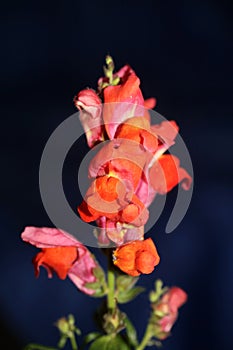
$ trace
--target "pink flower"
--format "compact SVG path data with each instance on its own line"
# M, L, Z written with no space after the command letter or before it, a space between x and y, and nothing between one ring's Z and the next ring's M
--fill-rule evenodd
M156 315L159 315L159 319L156 326L158 332L156 332L159 336L160 339L165 339L173 326L178 316L178 310L187 300L187 294L181 288L177 287L172 287L164 294L159 302L154 305L152 303L152 307Z
M81 91L75 96L74 100L75 106L79 109L80 113L80 120L83 126L86 135L88 146L91 148L97 143L104 140L103 135L104 131L104 127L102 119L102 106L101 101L99 97L94 90L90 89L86 89Z
M96 291L85 287L86 284L96 282L96 277L94 276L93 269L97 267L97 263L87 248L72 236L64 231L54 228L48 228L44 227L40 228L34 227L26 227L24 231L21 235L21 239L41 249L41 251L34 257L33 261L36 278L39 274L40 266L46 267L49 279L55 271L60 279L64 279L68 276L77 287L83 292L90 295L94 294Z

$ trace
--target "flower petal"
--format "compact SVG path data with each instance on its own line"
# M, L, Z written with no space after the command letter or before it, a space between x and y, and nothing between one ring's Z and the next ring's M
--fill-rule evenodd
M101 101L97 94L96 94L94 90L86 89L81 91L75 96L74 100L75 106L79 109L80 113L80 120L83 126L86 136L89 147L93 147L97 143L104 140L103 134L104 132L104 127L102 117L102 106Z
M179 159L175 156L171 155L163 155L155 162L149 171L149 175L150 183L154 190L160 194L164 194L168 192L174 188L178 183L182 182L183 189L187 190L190 188L192 180L191 176L187 172L186 170L180 167L180 163Z
M72 266L74 262L78 257L78 252L76 247L65 247L43 248L42 251L37 254L33 260L35 271L36 276L40 275L39 274L39 267L42 266L46 268L48 272L48 277L52 277L52 271L55 271L60 279L65 279L69 270Z
M96 278L93 273L93 269L98 266L94 258L91 253L90 253L87 249L85 253L82 257L82 259L78 259L73 265L69 271L68 275L69 277L76 286L83 292L90 295L94 294L96 292L93 290L85 287L86 282L87 283L91 283L96 281Z
M156 151L158 146L158 142L157 138L155 134L151 132L150 127L150 123L147 118L141 117L133 117L126 120L125 123L121 124L117 129L115 135L116 138L124 138L132 140L144 146L145 149L152 153Z
M156 105L157 102L155 98L153 97L149 98L144 101L144 107L147 109L153 109Z
M134 116L144 116L144 101L140 87L139 89L140 81L139 79L134 73L130 74L125 82L119 85L113 86L109 86L104 89L104 101L103 118L106 130L108 135L110 139L114 138L115 133L117 126L123 122L127 119Z
M86 249L80 242L76 240L73 236L66 232L58 229L57 228L37 227L30 226L25 228L25 229L21 235L22 240L27 242L39 248L49 248L63 246L74 246L80 249L80 253L84 250Z
M185 291L178 287L171 287L169 291L169 297L168 301L170 310L173 312L177 311L177 309L181 307L187 300L187 294Z

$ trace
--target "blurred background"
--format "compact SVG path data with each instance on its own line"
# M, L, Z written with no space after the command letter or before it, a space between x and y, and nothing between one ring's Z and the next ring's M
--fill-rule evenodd
M0 219L1 241L0 265L1 271L0 302L0 349L20 349L30 341L52 346L56 344L58 333L53 323L60 317L74 312L78 325L84 333L95 330L95 325L92 315L100 301L79 293L70 280L62 281L55 277L49 281L45 270L41 271L40 279L35 279L31 260L38 250L20 241L20 234L25 226L53 226L42 205L38 183L38 172L41 154L49 136L61 122L76 111L72 101L75 94L86 86L96 88L97 79L101 76L105 55L109 53L114 57L117 70L127 62L132 66L141 80L141 87L145 98L155 96L158 100L156 110L166 118L176 120L180 127L181 134L190 152L195 173L194 194L187 215L173 234L165 234L165 228L176 194L175 190L171 193L163 215L154 228L152 234L162 258L161 263L151 276L142 277L140 282L149 289L153 287L153 280L161 277L168 286L177 285L186 290L190 300L180 311L180 317L173 330L173 336L164 342L164 350L223 350L232 349L233 343L233 273L232 196L232 152L233 23L233 2L225 0L217 1L117 1L43 1L12 1L1 4L1 145ZM138 297L135 308L134 301L123 308L135 322L141 336L150 312L146 293ZM79 202L75 168L76 154L66 168L68 181L67 189L74 204Z

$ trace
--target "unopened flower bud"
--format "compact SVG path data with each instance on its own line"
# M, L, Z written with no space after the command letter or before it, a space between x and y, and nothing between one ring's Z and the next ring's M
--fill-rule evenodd
M187 294L180 288L176 287L172 287L164 294L159 301L151 304L153 310L151 320L151 322L154 326L154 333L157 338L162 340L168 337L173 326L178 316L178 309L186 302L187 298Z

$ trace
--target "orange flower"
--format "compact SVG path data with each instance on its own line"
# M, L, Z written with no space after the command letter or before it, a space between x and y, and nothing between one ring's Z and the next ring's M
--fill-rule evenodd
M123 271L128 274L132 276L137 276L142 273L147 274L153 272L155 266L159 264L160 258L158 254L157 250L151 238L141 241L137 240L123 245L116 249L114 253L114 264Z
M93 269L98 267L98 264L88 249L80 242L66 232L55 228L40 227L26 227L21 236L23 240L41 249L41 251L34 257L33 262L36 277L39 277L40 265L47 269L49 279L53 277L53 272L57 273L58 277L63 280L68 276L78 289L87 294L92 295L96 292L94 289L87 288L85 285L88 283L98 282L93 272Z
M114 222L130 223L139 226L144 225L148 219L149 214L143 203L131 192L133 191L128 192L122 181L121 181L115 177L109 176L101 176L94 181L86 193L85 199L78 208L79 216L86 222L92 222L102 217L106 217Z

